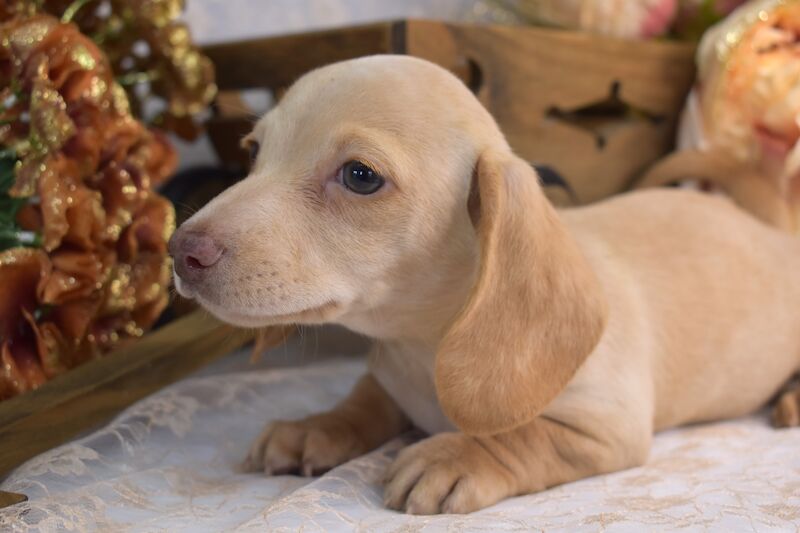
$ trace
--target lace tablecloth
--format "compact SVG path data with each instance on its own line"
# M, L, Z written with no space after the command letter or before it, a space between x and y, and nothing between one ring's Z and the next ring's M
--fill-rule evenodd
M471 515L414 517L384 510L379 479L399 447L416 437L408 435L315 479L238 473L236 469L250 444L266 422L276 418L294 418L324 409L343 396L365 368L363 358L305 357L303 367L242 370L243 354L207 373L183 381L136 404L99 431L30 460L3 481L0 489L28 494L30 501L0 510L0 531L298 531L440 532L449 531L650 531L654 530L769 531L796 531L800 529L800 429L773 431L764 416L668 431L657 437L647 466L584 480L536 494L511 499ZM272 354L285 364L297 359L295 343Z

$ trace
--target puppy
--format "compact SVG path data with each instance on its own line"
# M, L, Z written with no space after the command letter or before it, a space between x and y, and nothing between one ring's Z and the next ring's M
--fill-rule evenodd
M508 497L644 463L655 431L675 425L741 416L762 407L800 367L800 242L753 219L726 200L681 190L652 190L622 195L588 207L556 211L543 194L533 169L512 152L494 120L459 80L434 64L404 56L372 56L331 65L302 76L245 140L257 154L249 177L219 195L178 229L170 243L177 289L225 321L246 327L294 323L336 323L376 339L368 371L345 400L330 411L301 420L270 423L251 448L246 465L269 475L292 472L315 475L369 451L416 425L431 436L403 450L386 473L385 505L416 514L472 512ZM797 411L798 393L789 390L780 401Z

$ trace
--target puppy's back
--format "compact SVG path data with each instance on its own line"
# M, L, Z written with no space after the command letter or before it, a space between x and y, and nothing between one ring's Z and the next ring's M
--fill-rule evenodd
M637 311L646 315L652 338L647 351L656 395L655 422L656 429L690 422L739 416L759 408L800 366L800 240L765 225L723 198L678 189L657 189L626 194L592 206L562 211L565 221L605 282L613 315L616 294L633 294ZM625 277L602 275L611 268L625 271ZM624 292L614 285L621 282L631 284Z

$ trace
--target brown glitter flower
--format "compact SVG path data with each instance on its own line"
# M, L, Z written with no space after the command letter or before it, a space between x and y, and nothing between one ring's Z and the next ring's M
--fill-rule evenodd
M46 254L40 250L17 248L0 252L0 302L0 358L2 358L2 370L0 370L0 400L34 388L44 382L46 378L37 354L35 339L30 326L31 316L38 306L37 292L42 280L49 274L50 264Z
M214 65L192 42L188 28L178 19L184 8L183 0L91 0L83 2L74 0L42 0L36 3L19 0L7 2L0 10L0 20L42 12L69 19L85 34L90 36L101 45L117 78L125 85L136 115L140 116L146 100L163 100L165 111L155 118L154 122L184 137L196 136L200 129L191 117L207 108L216 94ZM76 57L86 64L98 59L80 50ZM87 79L79 85L83 89L91 87L93 82ZM133 91L138 86L146 87L146 91ZM105 91L97 84L98 93Z
M114 80L108 62L97 46L74 26L40 14L22 16L5 8L0 14L16 14L0 24L0 79L7 83L0 132L0 175L13 168L13 181L6 189L0 188L0 200L14 208L13 216L0 217L0 224L14 223L22 234L42 248L11 248L0 253L0 356L4 367L0 375L0 399L38 387L46 380L108 350L124 340L141 336L156 320L166 306L171 266L165 247L175 225L173 206L151 189L174 172L176 155L163 133L151 131L133 118L124 92ZM8 167L9 152L17 163Z

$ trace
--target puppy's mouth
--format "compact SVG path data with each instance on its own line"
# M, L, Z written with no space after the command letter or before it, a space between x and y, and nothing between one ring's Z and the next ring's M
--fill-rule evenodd
M319 305L284 314L273 314L251 313L230 309L210 301L197 292L193 291L190 286L181 280L176 272L173 277L176 290L182 297L196 300L202 307L221 320L225 322L239 327L256 328L273 325L290 324L319 324L331 321L340 314L342 307L338 302L332 300Z
M201 298L197 298L198 303L222 321L240 327L256 328L274 325L293 324L320 324L330 322L339 314L340 306L337 302L330 301L322 305L286 314L273 314L269 315L251 314L225 309L205 301Z
M195 299L195 294L188 285L183 282L183 281L174 269L173 265L173 280L174 286L178 294L183 297L187 299Z

